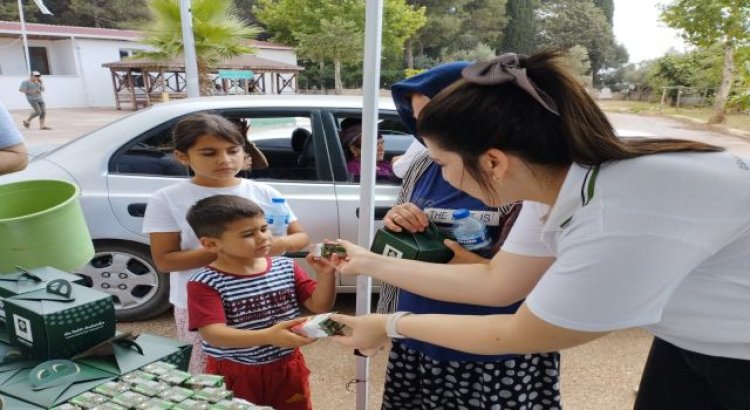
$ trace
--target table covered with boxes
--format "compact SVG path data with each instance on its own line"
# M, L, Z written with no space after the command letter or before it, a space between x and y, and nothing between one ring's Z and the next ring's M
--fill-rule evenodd
M225 387L221 376L203 374L194 376L187 372L192 345L178 340L147 334L136 335L116 332L115 311L111 295L83 286L80 277L48 267L0 273L0 364L0 409L16 410L53 409L77 410L82 409L113 410L132 409L217 410L263 409L234 397Z

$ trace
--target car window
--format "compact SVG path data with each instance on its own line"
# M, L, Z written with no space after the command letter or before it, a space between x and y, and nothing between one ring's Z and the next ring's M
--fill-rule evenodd
M174 148L171 133L171 122L154 128L127 145L116 154L111 163L110 171L114 173L127 174L142 174L164 176L184 177L189 175L189 169L177 161L173 154Z
M414 139L410 132L405 128L399 117L395 114L387 114L381 113L378 123L378 131L382 134L384 141L384 155L380 167L389 167L395 157L402 155L407 149ZM361 116L348 113L335 113L335 119L339 134L349 127L354 126L361 125ZM400 184L399 180L394 178L390 178L380 174L377 178L377 183L392 184ZM342 146L342 151L345 157L345 162L349 162L352 158L351 153L347 151L347 147ZM349 172L349 181L358 182L357 176Z
M300 116L275 116L263 117L253 116L241 119L250 125L246 135L249 142L253 143L266 159L268 167L260 169L254 166L241 175L248 178L295 181L304 181L319 180L315 144L310 117Z

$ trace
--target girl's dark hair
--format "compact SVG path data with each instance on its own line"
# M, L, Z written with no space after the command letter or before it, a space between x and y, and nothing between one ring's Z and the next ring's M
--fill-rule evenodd
M233 195L215 195L200 200L191 207L186 215L186 219L191 227L194 231L197 237L208 237L219 238L226 230L228 225L240 219L252 218L263 216L264 212L260 206L254 202L246 198Z
M245 146L245 138L241 133L236 125L222 116L216 114L204 113L200 113L190 115L178 121L173 130L173 140L175 149L184 153L195 144L199 137L206 135L210 135L240 146Z
M519 87L510 82L499 85L479 85L460 80L441 92L423 109L418 120L418 135L430 140L442 148L460 154L466 171L488 191L492 192L489 182L480 172L478 157L489 149L496 148L518 156L531 164L563 167L575 162L584 166L654 154L672 152L716 152L724 148L698 142L675 139L620 139L604 114L582 86L565 70L562 51L545 51L526 57L521 57L519 62L529 79L553 99L560 115L555 115Z

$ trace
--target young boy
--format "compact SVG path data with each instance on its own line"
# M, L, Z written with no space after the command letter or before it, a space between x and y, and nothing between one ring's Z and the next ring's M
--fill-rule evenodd
M309 371L298 348L315 340L292 332L290 328L306 320L300 317L302 304L311 312L320 313L331 311L335 300L335 270L328 265L310 256L306 259L318 275L317 283L302 270L292 258L267 256L271 246L271 237L262 208L248 199L231 195L217 195L199 200L188 212L187 220L205 249L218 255L214 262L193 275L188 283L188 309L190 330L198 330L202 339L202 346L207 355L206 371L224 376L226 385L237 396L255 404L271 406L278 410L312 410L308 379Z

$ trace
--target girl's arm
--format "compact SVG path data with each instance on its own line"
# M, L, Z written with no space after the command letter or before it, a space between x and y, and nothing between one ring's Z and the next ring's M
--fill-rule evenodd
M470 316L466 315L405 315L395 323L397 332L403 336L449 348L470 353L486 355L539 353L559 350L583 344L606 335L608 332L583 332L555 326L538 318L524 305L513 315ZM356 317L340 315L333 315L332 319L349 327L352 331L351 336L335 336L334 340L346 345L361 349L371 349L379 346L387 340L385 328L389 315L369 315Z
M273 237L270 255L276 256L277 255L282 255L287 252L292 252L301 250L309 244L309 236L303 229L298 221L293 221L288 225L287 235L280 237Z
M216 255L207 251L202 247L189 250L181 250L180 245L180 232L153 232L149 234L152 257L158 269L163 272L179 271L200 268L208 265L216 259Z
M339 263L337 267L344 274L362 273L405 290L434 299L452 302L491 306L506 306L525 298L555 259L551 257L531 257L499 251L488 264L437 264L392 258L372 253L346 241L339 240L347 248L348 260L341 260L334 254L334 261Z
M313 255L309 254L306 258L307 262L315 271L317 275L317 285L312 295L303 303L307 309L315 313L321 313L330 312L335 302L336 294L335 270L326 263L315 259Z

